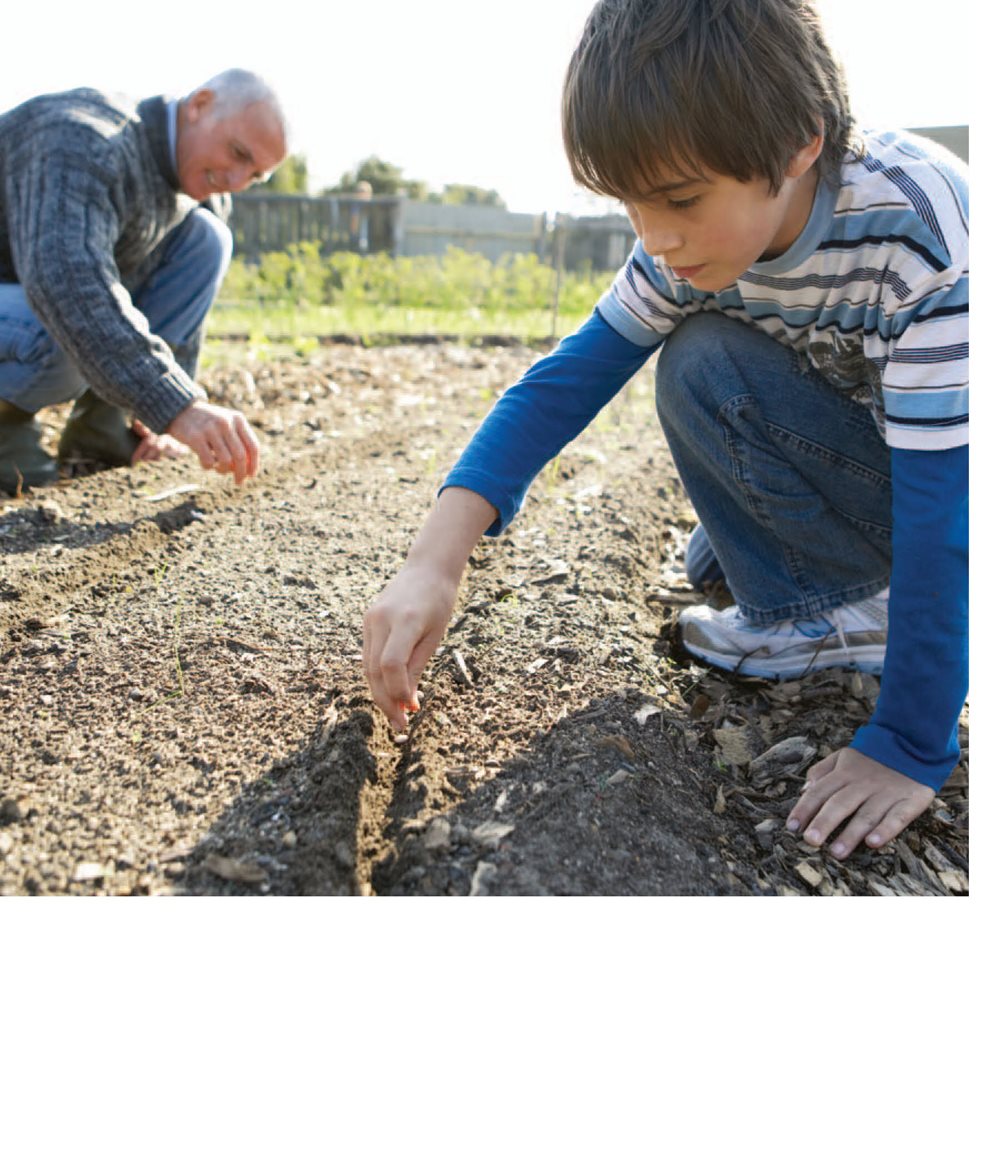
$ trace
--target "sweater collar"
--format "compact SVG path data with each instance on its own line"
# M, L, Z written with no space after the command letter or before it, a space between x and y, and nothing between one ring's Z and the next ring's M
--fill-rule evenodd
M149 140L157 166L163 178L173 190L180 191L180 185L174 161L168 124L168 105L163 96L157 96L141 101L137 108L138 115L142 122Z

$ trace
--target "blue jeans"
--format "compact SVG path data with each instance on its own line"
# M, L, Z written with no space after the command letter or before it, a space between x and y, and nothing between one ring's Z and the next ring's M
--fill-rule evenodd
M748 619L765 624L814 614L871 596L888 585L891 560L891 494L890 453L869 411L815 373L802 371L797 354L757 329L712 311L690 317L669 337L657 365L657 410L681 479L723 571L731 593Z
M195 374L203 324L229 264L233 241L229 229L212 213L199 207L166 237L154 257L155 269L135 288L126 283L134 305L146 317L151 332L171 346L179 362L191 376ZM44 407L77 398L88 386L82 373L54 341L31 308L20 284L0 284L0 398L31 414Z

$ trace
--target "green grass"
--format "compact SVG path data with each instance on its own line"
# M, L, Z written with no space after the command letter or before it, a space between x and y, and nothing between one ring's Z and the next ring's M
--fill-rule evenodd
M552 313L557 283L555 271L532 254L508 255L493 263L481 255L451 248L442 256L393 257L380 252L366 257L351 253L320 254L315 244L305 243L263 256L257 265L234 259L208 323L208 339L219 341L228 336L247 337L258 349L281 342L305 357L320 338L341 335L359 336L364 341L411 335L443 335L471 341L486 335L532 340L564 335L583 323L609 282L610 273L564 272L559 286L559 315Z
M208 339L237 335L268 342L280 341L293 342L299 338L351 335L365 339L388 335L446 335L469 339L485 336L507 336L530 340L564 334L581 325L589 313L560 313L554 324L552 311L534 309L493 311L387 306L284 305L261 302L240 304L222 303L216 305L208 321Z

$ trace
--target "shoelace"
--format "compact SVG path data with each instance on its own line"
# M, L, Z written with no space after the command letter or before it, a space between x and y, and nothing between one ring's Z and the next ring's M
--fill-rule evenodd
M802 679L809 673L831 635L835 633L841 645L848 657L848 664L855 664L846 636L841 609L836 609L822 615L832 626L830 631L823 634L818 640L812 656L803 668L797 679ZM755 648L743 654L736 667L734 674L738 675L744 662L759 652L760 648ZM795 626L795 620L783 621L779 627L789 624Z

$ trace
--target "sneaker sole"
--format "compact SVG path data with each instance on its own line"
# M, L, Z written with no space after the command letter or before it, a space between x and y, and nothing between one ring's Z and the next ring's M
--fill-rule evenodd
M691 656L735 675L757 677L782 681L801 677L830 668L842 668L872 675L881 675L884 663L884 648L877 650L857 651L849 655L842 650L829 650L803 661L768 662L750 657L738 660L700 648L684 645Z

